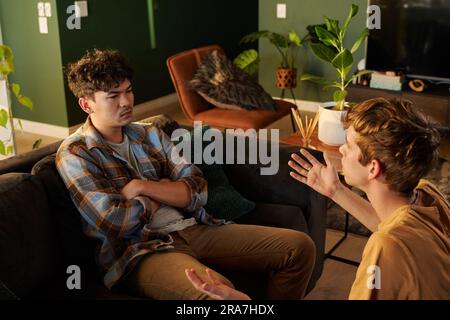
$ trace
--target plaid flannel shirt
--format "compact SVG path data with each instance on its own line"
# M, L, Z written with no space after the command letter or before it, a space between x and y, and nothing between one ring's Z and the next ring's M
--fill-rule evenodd
M68 190L75 205L81 214L84 231L88 236L99 240L101 244L97 250L97 261L104 274L104 284L110 288L122 277L127 270L131 270L146 253L170 249L172 241L170 235L152 232L149 228L152 210L150 198L142 195L128 201L119 191L133 179L140 179L138 172L133 168L105 142L88 117L85 124L63 142L58 150L56 158L56 166ZM166 134L156 127L131 124L123 127L123 133L127 135L130 141L130 146L146 179L151 180L158 180L165 177L175 181L183 181L189 188L191 201L183 211L195 217L197 221L206 224L220 224L224 222L213 218L203 208L207 200L207 183L199 169L185 160L176 162L171 153L174 146Z

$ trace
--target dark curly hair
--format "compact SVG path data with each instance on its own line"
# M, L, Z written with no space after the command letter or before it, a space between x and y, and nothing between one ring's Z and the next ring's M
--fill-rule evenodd
M436 124L426 117L408 100L387 100L382 97L365 101L350 109L343 121L346 128L352 126L358 134L356 142L361 151L360 164L367 165L372 159L377 159L381 164L383 172L391 190L407 195L413 191L420 179L428 173L438 158L438 147L440 143L440 137L436 128Z
M104 49L94 49L91 51L87 51L85 55L77 62L69 63L66 68L66 72L69 88L77 98L84 97L89 97L93 99L95 91L103 91L107 92L118 85L125 80L131 80L133 75L133 71L126 61L123 55L118 50Z

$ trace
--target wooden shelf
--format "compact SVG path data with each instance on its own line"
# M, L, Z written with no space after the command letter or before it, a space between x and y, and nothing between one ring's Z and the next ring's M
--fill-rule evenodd
M360 102L365 100L378 97L407 99L411 101L426 114L428 115L437 121L443 126L450 127L450 97L449 84L445 85L437 85L422 93L418 93L411 90L395 91L371 88L367 86L355 85L350 85L348 88L348 94L347 101Z

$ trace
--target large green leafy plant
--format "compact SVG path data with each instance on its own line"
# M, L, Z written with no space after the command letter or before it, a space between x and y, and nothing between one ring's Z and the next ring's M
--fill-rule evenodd
M337 110L343 110L346 103L346 97L348 93L346 89L353 79L369 72L365 70L358 73L352 76L350 72L354 61L353 56L368 35L368 30L366 27L350 49L345 47L344 43L347 33L348 27L352 19L358 12L358 6L352 3L350 11L342 27L339 26L339 21L337 20L324 17L325 24L312 26L308 28L311 41L310 46L313 52L317 57L333 66L336 72L337 78L334 82L319 76L310 74L302 74L299 80L305 80L314 82L325 86L325 88L332 87L337 88L333 94L333 99L336 103Z
M280 68L293 69L295 66L295 62L298 50L302 43L302 41L295 31L291 31L285 35L265 30L251 33L245 36L241 39L240 43L251 43L257 41L262 38L268 39L270 43L274 45L277 50L280 54L281 59L279 65ZM258 69L259 63L259 57L257 51L252 49L243 52L235 58L234 63L247 73L252 74Z
M0 45L0 80L5 80L7 91L7 106L0 106L0 126L6 128L9 121L11 128L11 134L9 139L4 141L0 139L0 155L6 155L11 154L14 150L12 145L10 145L11 140L13 140L14 129L9 92L12 92L14 96L20 104L31 110L33 109L33 103L28 97L21 94L21 88L19 84L15 83L9 83L8 78L9 75L14 72L14 57L11 48L5 45ZM33 146L33 148L37 147L39 143L39 139Z

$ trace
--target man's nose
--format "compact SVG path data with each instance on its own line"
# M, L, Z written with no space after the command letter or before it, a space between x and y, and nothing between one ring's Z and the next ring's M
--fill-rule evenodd
M133 101L133 97L131 95L123 94L122 93L120 100L120 106L123 107L128 107L132 105Z

